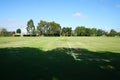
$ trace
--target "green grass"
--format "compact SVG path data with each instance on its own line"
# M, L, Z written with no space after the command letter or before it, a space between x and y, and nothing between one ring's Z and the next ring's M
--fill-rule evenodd
M118 37L0 37L0 48L13 47L31 47L38 48L44 50L49 50L61 47L64 47L69 48L66 42L69 42L72 48L82 48L87 49L93 51L105 51L116 52L120 52L120 38Z
M120 38L118 37L0 37L0 80L51 80L120 80L120 46L119 48L120 42ZM76 59L71 55L73 54L75 55L77 59Z

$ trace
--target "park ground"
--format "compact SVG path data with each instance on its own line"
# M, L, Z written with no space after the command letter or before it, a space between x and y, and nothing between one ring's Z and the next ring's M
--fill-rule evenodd
M0 80L9 80L7 79L16 80L120 80L120 38L118 37L0 37Z

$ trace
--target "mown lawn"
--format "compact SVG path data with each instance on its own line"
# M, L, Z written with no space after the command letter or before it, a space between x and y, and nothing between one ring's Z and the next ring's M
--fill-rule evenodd
M120 42L120 38L118 37L0 37L0 80L120 80L120 46L119 48Z

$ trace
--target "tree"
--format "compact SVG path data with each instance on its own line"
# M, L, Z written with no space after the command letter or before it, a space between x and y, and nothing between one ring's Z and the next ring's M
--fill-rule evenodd
M78 37L79 36L90 36L91 34L91 29L89 28L85 28L85 26L79 26L77 27L76 27L75 31Z
M72 34L72 28L70 27L63 27L62 30L62 36L71 36Z
M90 35L92 36L96 36L97 34L97 29L96 28L92 28L90 31Z
M120 36L120 32L118 32L117 35Z
M37 29L37 31L39 35L43 35L44 33L43 34L44 30L44 28L43 30L44 26L43 21L44 23L44 21L41 20L38 24Z
M27 26L26 30L27 28L27 33L29 34L33 34L31 35L35 34L35 28L34 23L32 19L31 19L27 22Z
M0 30L0 35L3 36L7 36L7 29L3 28Z
M21 34L19 33L21 33L21 29L17 29L16 32L17 33Z
M97 32L97 36L101 36L105 35L105 31L101 29L98 29Z
M113 29L111 29L109 35L110 36L116 36L117 32Z
M77 35L78 36L85 36L86 32L85 33L86 29L85 26L78 26L77 28L76 26L75 32Z
M91 29L90 28L86 28L85 31L85 36L91 36Z
M105 31L101 29L98 29L98 30L95 28L87 28L84 26L77 26L75 29L75 34L78 36L100 36L105 35Z
M60 24L57 23L53 21L51 22L49 22L41 20L38 24L37 29L37 30L39 34L39 35L50 36L60 36L61 28Z
M61 28L60 24L57 23L53 21L52 22L48 22L49 27L48 28L48 34L54 36L60 36Z

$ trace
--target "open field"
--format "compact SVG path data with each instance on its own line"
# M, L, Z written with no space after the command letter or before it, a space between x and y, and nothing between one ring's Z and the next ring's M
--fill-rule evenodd
M120 38L118 37L0 37L0 80L51 80L120 80Z
M102 51L117 52L119 53L120 51L120 38L118 37L0 37L0 48L15 47L32 47L44 50L49 50L57 48L64 47L69 48L69 45L68 47L67 42L69 42L69 43L72 48L82 48L94 51Z

